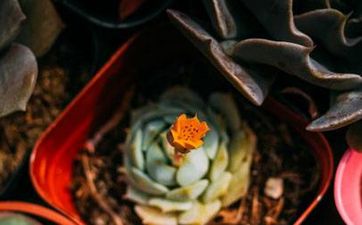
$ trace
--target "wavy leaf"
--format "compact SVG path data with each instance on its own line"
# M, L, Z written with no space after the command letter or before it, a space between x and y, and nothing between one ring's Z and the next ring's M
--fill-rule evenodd
M28 101L33 91L36 81L38 71L37 64L35 57L31 51L27 47L17 44L13 44L8 51L5 52L0 59L0 117L4 116L13 112L20 110L25 110Z
M303 14L295 17L295 21L298 28L302 31L318 41L320 43L331 53L338 56L346 58L348 60L359 61L362 54L362 37L354 38L349 38L345 36L345 31L344 31L348 17L343 14L337 10L333 9L321 9L308 12Z
M22 25L26 17L23 13L17 0L1 0L0 3L0 50L1 50L5 47L10 45L10 44L16 37L19 33Z
M254 104L259 105L262 103L266 96L270 86L273 81L273 75L265 76L258 75L255 71L252 74L235 62L228 56L224 52L220 44L201 27L190 18L184 14L173 10L168 10L168 14L170 18L185 35L212 63L234 86L238 90L248 99Z
M341 73L332 72L315 60L310 57L310 52L314 49L312 48L288 42L281 42L262 39L248 39L238 43L235 48L233 55L238 59L253 63L267 64L268 65L273 66L289 74L294 75L313 84L323 87L336 90L343 90L356 88L362 84L362 78L359 74Z
M0 225L41 225L40 222L38 222L31 218L18 213L2 212L0 214Z
M298 30L295 26L293 18L292 5L293 0L241 0L251 12L256 16L259 21L273 38L280 41L287 41L295 43L309 47L313 46L313 41L309 37Z
M324 115L317 119L307 126L307 130L314 131L325 131L337 129L348 125L361 119L362 119L362 90L356 90L352 91L345 92L338 94L333 105L330 108Z

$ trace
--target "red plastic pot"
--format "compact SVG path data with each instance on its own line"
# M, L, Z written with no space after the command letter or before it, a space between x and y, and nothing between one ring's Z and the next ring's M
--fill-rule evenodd
M362 154L352 149L348 149L339 163L336 174L334 186L334 191L335 203L337 207L338 211L343 219L347 225L358 225L362 224Z
M47 220L47 221L62 225L75 225L75 223L69 219L62 215L52 210L39 205L34 204L30 203L14 201L2 201L4 202L0 202L0 211L5 211L21 213L27 214L31 216L34 216L38 218Z
M160 30L147 31L134 36L117 51L96 75L93 79L66 109L61 115L47 130L38 141L31 157L31 175L32 181L37 191L44 200L76 221L83 224L73 202L71 193L73 162L87 137L102 124L120 102L125 91L132 83L134 68L163 63L168 63L167 59L178 57L183 54L198 54L196 50L177 32L169 28L161 30L168 35L160 35ZM293 126L309 146L319 165L321 177L318 192L307 208L298 217L294 224L300 224L316 206L326 191L330 183L333 171L333 157L328 143L322 134L306 132L304 128L307 122L284 106L272 99L268 99L263 107L277 118L284 121Z

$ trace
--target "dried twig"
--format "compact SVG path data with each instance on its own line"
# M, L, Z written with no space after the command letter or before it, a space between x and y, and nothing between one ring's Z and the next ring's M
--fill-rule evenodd
M103 197L99 193L94 183L94 173L92 173L92 170L90 166L89 159L86 154L82 154L81 157L81 162L86 179L86 182L89 188L91 197L103 211L107 213L111 218L111 219L115 225L124 225L122 218L117 215L112 209L112 208Z
M85 142L84 148L90 152L94 152L96 147L102 139L104 135L110 131L117 126L122 119L123 119L125 114L129 107L129 105L134 94L134 88L130 88L125 94L124 99L123 99L121 104L120 105L114 113L110 120L109 120L89 139Z

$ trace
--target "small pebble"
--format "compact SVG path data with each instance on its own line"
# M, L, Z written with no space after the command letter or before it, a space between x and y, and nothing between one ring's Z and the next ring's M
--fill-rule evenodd
M284 189L283 184L283 179L281 178L274 177L270 177L266 182L264 190L264 194L269 197L275 199L279 199L283 194Z

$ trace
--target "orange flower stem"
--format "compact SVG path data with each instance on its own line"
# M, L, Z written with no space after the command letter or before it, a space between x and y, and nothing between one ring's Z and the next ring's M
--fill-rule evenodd
M181 166L184 160L185 156L185 154L180 152L175 149L175 154L173 160L173 162L172 162L174 166L178 167Z

